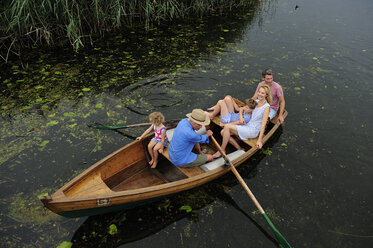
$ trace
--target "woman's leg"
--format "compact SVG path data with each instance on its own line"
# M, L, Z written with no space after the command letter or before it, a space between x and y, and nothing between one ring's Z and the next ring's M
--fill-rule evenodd
M212 119L220 113L221 116L225 116L229 114L229 112L233 111L233 106L231 102L229 108L225 100L219 100L214 109L213 112L208 113L208 117L209 115L210 119Z
M154 157L153 159L154 155L153 152L153 148L156 144L156 142L152 140L151 140L148 145L148 151L151 157L151 160L149 162L150 166L154 161Z
M157 166L158 158L158 151L161 147L162 144L160 143L158 143L154 146L153 151L154 156L153 158L153 162L151 168L155 168Z
M226 125L225 125L221 132L223 139L221 147L222 150L225 154L225 152L228 142L232 144L236 149L241 150L243 150L242 149L236 140L232 137L231 137L234 133L234 135L238 135L237 129L236 125L232 124L228 124ZM221 155L219 151L218 151L213 155L215 159L216 158L220 157Z
M220 113L221 116L225 116L231 112L238 112L239 110L239 106L238 106L230 95L227 95L223 100L219 100L215 106L211 108L207 109L210 110L212 110L212 112L204 112L210 117L208 118L212 119Z
M221 103L219 103L220 105L220 114L221 116L225 116L234 110L232 109L234 108L229 108L233 106L230 104L231 106L228 106L229 104L227 104L227 102L225 99L223 100L218 101Z
M229 139L229 143L233 145L237 150L244 150L235 139L231 136Z
M223 100L219 100L216 105L212 108L209 108L214 110L211 112L204 112L210 117L208 118L212 119L217 115L220 113L221 109L221 102L223 102Z
M237 132L237 126L233 124L226 124L222 131L223 140L222 145L222 150L225 152L226 147L230 139L233 134L235 135L239 134Z
M227 95L224 99L224 101L227 107L228 111L229 112L238 112L239 110L239 108L230 95Z
M227 103L228 104L232 104L233 108L232 106L232 110L230 109L231 112L239 112L239 107L232 97L229 95L227 95L224 99Z
M236 125L232 124L229 124L225 125L221 132L222 138L223 138L221 148L224 153L225 153L225 150L231 135L231 130L235 128ZM215 159L216 158L220 157L221 155L219 151L218 151L213 155Z
M216 108L220 100L218 100L218 102L213 106L207 109L209 111L214 111Z
M243 149L234 138L233 136L232 138L233 135L238 136L237 125L231 124L227 124L229 125L226 125L228 130L229 130L230 133L228 142L234 146L237 150L243 150Z

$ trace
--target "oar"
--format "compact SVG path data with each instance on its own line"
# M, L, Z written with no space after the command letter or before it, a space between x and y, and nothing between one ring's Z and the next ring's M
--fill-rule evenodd
M141 123L137 124L128 125L116 126L106 126L102 125L94 126L91 125L90 127L97 129L104 130L113 130L129 128L136 127L148 126L152 124L150 123ZM170 123L177 122L175 121L180 121L180 119L175 119L173 120L169 120L165 122L165 124Z
M218 143L212 135L211 137L215 145L218 149L219 151L222 155L226 162L228 162L231 168L231 169L239 181L254 203L260 212L264 217L273 231L276 237L279 244L282 248L291 248L290 244L287 241L276 228L267 215L247 185L238 172L232 163L227 156L223 151Z
M127 125L117 126L90 126L93 128L103 130L113 130L129 128L135 127L148 126L152 123L140 123L138 124Z

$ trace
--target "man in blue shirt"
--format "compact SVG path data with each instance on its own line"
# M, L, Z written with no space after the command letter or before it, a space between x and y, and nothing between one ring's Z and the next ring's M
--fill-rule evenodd
M207 130L206 134L200 136L196 131L200 129L201 127L210 123L210 119L205 113L202 109L194 109L192 112L186 115L188 117L180 121L175 130L173 134L172 139L169 146L169 154L171 162L176 166L181 167L188 167L199 166L214 159L211 154L203 154L200 147L200 143L209 143L209 136L212 136L213 132L211 130ZM191 151L195 145L199 153L198 155Z

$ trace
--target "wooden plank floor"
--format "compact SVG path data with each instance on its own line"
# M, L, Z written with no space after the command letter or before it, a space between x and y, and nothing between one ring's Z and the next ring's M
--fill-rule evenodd
M154 174L151 170L154 170L149 167L144 169L140 172L129 178L120 184L113 188L113 191L117 191L116 192L125 190L143 188L141 187L146 187L158 185L165 183L166 182Z

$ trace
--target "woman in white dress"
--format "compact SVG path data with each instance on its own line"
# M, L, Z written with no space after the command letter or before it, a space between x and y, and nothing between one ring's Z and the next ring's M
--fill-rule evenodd
M224 152L229 141L237 150L244 150L238 143L231 135L233 134L240 137L242 140L246 140L249 138L254 138L258 137L256 145L258 149L262 149L262 141L264 134L265 129L269 114L270 106L272 99L270 89L267 85L264 85L259 88L258 95L258 103L255 109L253 110L251 120L244 125L226 124L221 132L223 139L221 147ZM219 151L214 154L214 158L220 157L221 155Z

